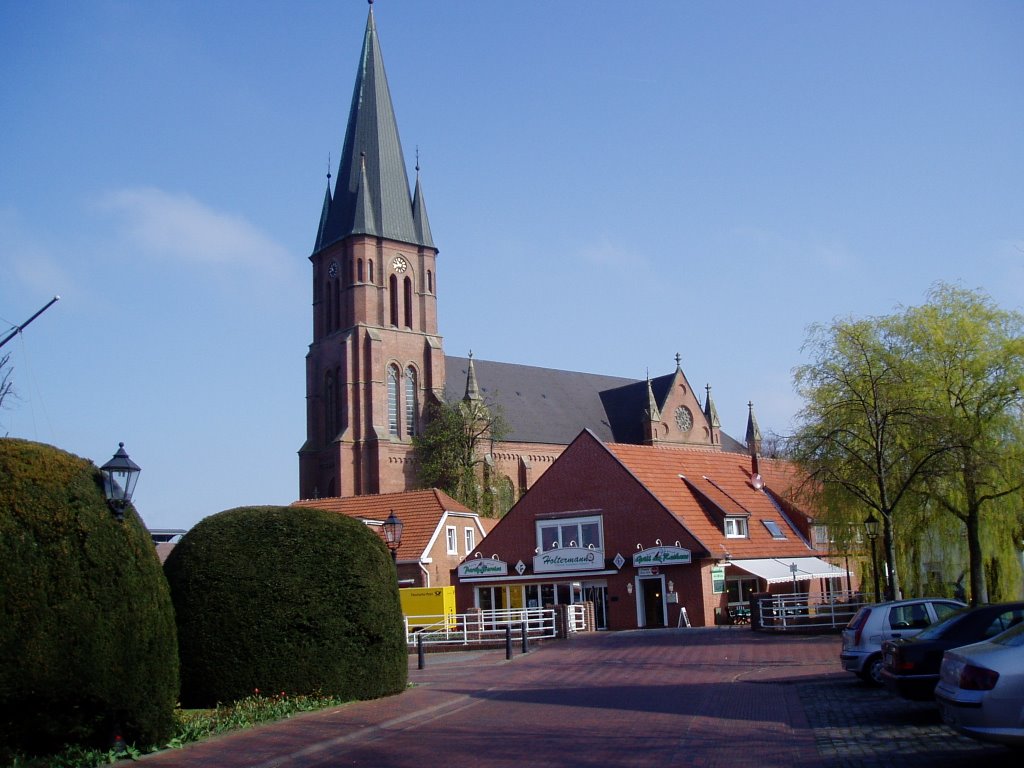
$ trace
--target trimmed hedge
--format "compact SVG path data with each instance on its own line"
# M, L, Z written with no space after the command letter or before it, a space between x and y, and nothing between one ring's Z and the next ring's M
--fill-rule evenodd
M48 445L0 437L0 737L0 758L10 748L48 754L67 744L108 747L117 725L127 741L146 745L164 742L171 734L178 689L178 660L173 611L167 586L151 538L130 507L123 523L116 522L103 496L100 471L92 463Z
M257 689L268 693L317 694L355 699L375 698L404 690L407 680L407 653L394 564L383 542L363 523L322 510L297 507L246 507L229 510L204 519L181 539L164 563L178 622L183 707L206 707L243 698Z

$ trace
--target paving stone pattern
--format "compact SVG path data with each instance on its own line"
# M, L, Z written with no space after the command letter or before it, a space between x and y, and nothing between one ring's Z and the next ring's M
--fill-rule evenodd
M721 768L824 768L933 767L1018 768L1021 756L1003 747L984 745L959 736L942 724L933 705L907 703L867 686L839 668L837 636L784 636L755 633L748 628L715 628L589 634L546 645L507 661L503 650L427 655L425 670L417 670L415 653L410 659L411 689L396 697L356 703L233 734L142 759L153 768L212 766L223 768L326 768L333 765L408 768L483 766L490 768L588 768L693 766Z

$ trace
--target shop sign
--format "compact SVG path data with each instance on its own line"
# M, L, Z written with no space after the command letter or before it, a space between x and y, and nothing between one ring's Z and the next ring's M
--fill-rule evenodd
M571 547L564 547L550 550L537 555L533 559L533 569L535 573L546 572L561 572L583 570L596 570L604 567L604 555L603 550L587 548Z
M656 566L652 567L640 567L638 570L638 576L642 577L646 577L655 576L659 575L659 568Z
M725 567L717 566L711 568L711 576L713 591L714 594L721 594L725 592Z
M633 553L633 567L652 566L685 565L691 563L691 550L673 546L658 546Z
M465 578L483 578L499 576L506 576L508 573L508 567L506 562L491 558L478 558L464 562L458 566L458 576L460 579Z

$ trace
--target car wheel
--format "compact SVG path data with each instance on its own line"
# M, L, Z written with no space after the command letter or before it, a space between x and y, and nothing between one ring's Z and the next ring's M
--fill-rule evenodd
M882 685L884 681L881 676L884 665L881 655L874 655L866 661L862 670L858 675L863 681L871 685L878 686Z

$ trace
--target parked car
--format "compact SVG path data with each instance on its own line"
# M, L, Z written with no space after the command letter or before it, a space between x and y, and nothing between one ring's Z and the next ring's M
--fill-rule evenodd
M935 690L935 697L945 722L961 733L979 740L1019 746L1024 744L1024 622L989 640L945 652L940 669L940 680Z
M883 665L881 646L884 641L900 637L912 637L930 624L966 606L962 601L939 598L921 598L865 605L856 613L842 633L842 647L840 658L844 669L855 673L864 681L877 685L882 684L881 673Z
M940 666L945 651L992 638L1024 620L1024 601L979 606L958 611L931 625L912 638L898 638L882 643L883 667L881 674L883 682L891 692L908 699L917 700L931 700L939 678Z

